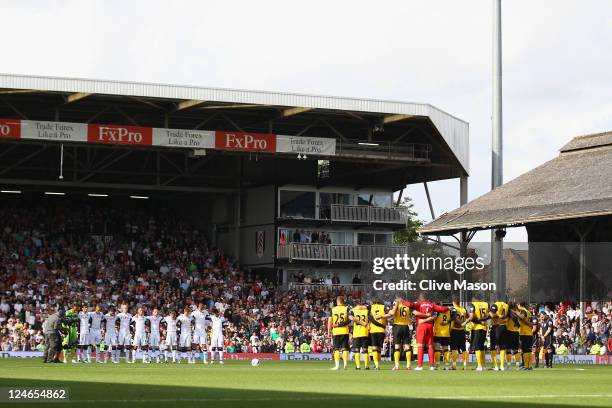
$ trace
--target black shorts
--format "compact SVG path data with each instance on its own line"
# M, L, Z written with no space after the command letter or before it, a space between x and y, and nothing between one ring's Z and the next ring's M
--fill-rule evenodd
M444 337L434 336L434 344L439 344L443 347L448 347L450 344L450 337Z
M375 348L382 349L384 342L385 338L385 334L384 332L380 332L378 333L370 333L370 345Z
M521 350L523 353L527 353L532 351L533 343L533 336L531 335L520 335L520 342Z
M507 330L506 335L506 349L509 350L519 350L519 333L518 331L514 332L514 331Z
M487 331L482 329L477 329L479 330L472 330L473 334L473 349L476 351L484 351L485 349L485 344Z
M363 337L359 337L355 338L355 336L352 340L352 346L353 350L357 350L362 348L366 350L369 346L369 339L368 335Z
M553 343L553 339L552 337L548 337L544 339L544 348L547 349L551 349L554 347Z
M496 325L491 327L490 336L490 349L493 350L499 347L500 350L503 350L507 348L507 330L505 325Z
M349 335L347 334L343 334L339 335L334 335L333 338L333 346L334 350L349 350Z
M533 346L531 346L535 349L539 349L541 347L541 343L540 338L538 335L533 335L532 338L532 342Z
M394 345L411 345L411 338L410 327L407 325L394 325L392 333L393 333L393 341Z
M451 335L450 339L451 345L451 350L456 351L462 352L465 351L465 345L466 341L465 336L465 331L463 330L451 330Z

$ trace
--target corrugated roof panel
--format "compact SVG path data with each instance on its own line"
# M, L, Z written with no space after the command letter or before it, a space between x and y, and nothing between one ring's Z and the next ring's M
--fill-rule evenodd
M269 105L293 107L308 107L312 108L390 114L402 114L429 117L466 172L469 170L469 127L468 123L428 104L314 95L201 87L147 83L125 82L106 80L100 80L0 74L0 88L19 89L32 89L44 91L67 92L79 92L186 100L192 99L221 102Z

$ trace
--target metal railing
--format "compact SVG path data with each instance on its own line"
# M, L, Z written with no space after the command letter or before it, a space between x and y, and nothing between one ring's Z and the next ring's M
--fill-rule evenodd
M385 207L379 207L364 205L355 205L333 204L326 209L321 209L321 214L324 218L328 218L333 222L360 222L369 224L378 223L406 224L407 220L406 211L402 208L393 207L389 208Z
M332 204L330 207L330 215L329 219L332 221L340 221L361 222L370 223L370 206L364 205L354 205Z
M420 143L394 143L386 141L341 140L336 143L336 156L354 157L381 158L394 160L428 162L430 159L430 154L433 145Z
M296 260L301 260L322 261L330 263L335 262L351 262L370 261L375 258L380 257L393 257L398 254L403 255L407 253L407 247L403 246L367 245L347 245L329 244L307 243L288 243L287 245L278 245L277 258L288 259L290 263Z
M314 243L310 244L303 244L292 243L290 246L290 252L289 257L290 261L294 260L315 260L328 261L330 258L330 245L324 244L318 244Z
M291 252L291 245L278 245L277 250L277 258L290 258Z

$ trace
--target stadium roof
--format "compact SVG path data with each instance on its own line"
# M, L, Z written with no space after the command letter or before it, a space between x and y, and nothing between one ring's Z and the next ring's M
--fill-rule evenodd
M607 215L612 214L612 178L609 171L612 167L612 132L575 137L561 149L559 156L453 211L444 214L421 228L419 232L425 234L452 234L460 231L469 230L489 229L497 227L516 226L532 223Z
M469 124L429 104L312 95L190 86L86 79L34 76L26 76L0 73L0 89L9 90L1 92L60 92L73 94L72 100L77 100L93 94L169 99L180 101L178 107L188 107L212 101L247 106L272 106L287 107L286 114L294 114L314 110L337 110L351 112L369 112L382 114L382 124L422 117L429 118L466 174L469 170Z

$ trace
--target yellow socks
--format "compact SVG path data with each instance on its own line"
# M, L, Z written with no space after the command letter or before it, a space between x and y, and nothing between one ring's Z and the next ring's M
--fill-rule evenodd
M500 364L502 369L506 368L505 367L506 359L506 350L500 350Z
M407 368L410 368L411 366L412 353L411 351L407 351L406 354Z
M396 367L399 367L400 358L400 354L401 354L399 350L395 350L394 353L394 362Z
M440 352L436 351L434 353L434 357L435 365L438 366L440 364L441 354Z
M493 363L495 368L498 368L497 355L497 351L495 350L491 350L490 353Z
M458 352L457 350L453 350L451 353L452 357L452 361L453 365L456 365L457 360L458 356Z
M349 354L347 350L343 350L345 351L342 351L342 359L345 367L347 366L348 360L348 354Z
M469 354L468 351L463 351L462 354L463 358L463 362L464 366L467 366Z
M360 352L356 352L355 351L354 356L356 367L358 369L360 369L361 363L361 354Z
M476 350L475 353L477 361L477 366L480 367L484 367L484 360L485 362L484 354L485 352L481 350Z
M375 366L378 370L379 367L380 361L380 352L378 351L373 351L373 357L375 365Z
M531 352L528 352L524 353L524 365L526 368L530 368L532 359L532 354Z

